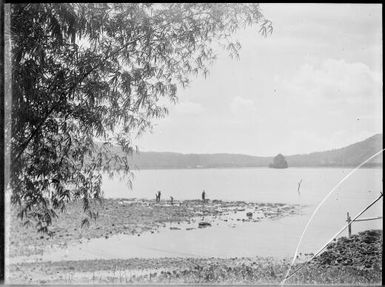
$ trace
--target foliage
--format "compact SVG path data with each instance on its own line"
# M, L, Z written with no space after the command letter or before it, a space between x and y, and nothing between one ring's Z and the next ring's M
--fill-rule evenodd
M288 166L288 164L285 158L282 154L278 154L278 155L274 157L273 162L274 163L269 164L269 167L274 168L287 168Z
M231 56L237 57L241 45L232 37L239 28L255 24L261 25L261 33L272 32L271 22L264 19L258 4L198 3L152 4L128 3L123 4L89 3L71 4L43 3L39 4L11 4L12 69L12 111L11 166L10 183L12 190L11 202L20 208L19 217L35 219L39 230L46 231L58 209L64 210L67 202L71 200L82 200L85 211L89 218L96 218L97 214L90 208L89 199L102 197L101 182L101 172L109 172L111 176L118 170L129 176L128 156L135 150L131 139L152 128L152 119L164 117L167 113L166 103L177 102L177 86L187 86L192 75L207 74L209 65L215 60L214 42L227 50ZM111 151L112 145L119 145L124 153L119 155ZM88 225L85 217L81 225Z

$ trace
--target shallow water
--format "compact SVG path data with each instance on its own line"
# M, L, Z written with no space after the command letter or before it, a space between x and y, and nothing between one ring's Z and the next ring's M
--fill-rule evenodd
M234 201L239 200L257 202L278 202L308 205L314 208L339 181L351 171L351 169L339 168L295 168L281 169L259 168L238 168L236 169L217 169L149 170L135 171L135 177L132 190L127 187L124 182L116 178L112 179L105 177L103 187L106 197L113 198L140 198L153 199L156 191L162 190L162 199L167 199L171 196L178 200L189 199L199 199L204 188L207 198ZM346 213L350 212L351 217L362 209L377 197L382 189L382 168L370 169L366 168L358 170L338 188L319 211L314 224L334 231L336 227L341 227L346 219ZM382 215L382 200L365 213L364 217ZM375 222L364 222L355 224L359 230L374 226L381 228L383 223L379 220ZM298 182L302 181L298 192Z
M315 168L311 169L303 168L281 170L257 168L244 169L202 169L180 170L148 170L137 172L132 191L128 191L123 182L107 179L104 183L105 196L115 198L153 198L156 191L161 189L163 198L173 195L177 200L199 198L202 189L206 190L207 197L212 199L252 201L257 202L279 202L306 205L300 214L277 219L264 219L259 222L239 222L235 219L245 217L246 211L234 214L233 221L215 224L211 228L197 229L198 222L194 222L190 225L174 225L182 230L170 230L170 225L156 233L145 233L140 236L124 235L116 235L109 238L92 239L82 244L75 244L64 250L47 250L42 257L14 258L13 262L41 260L47 261L93 259L176 257L229 257L272 256L281 258L293 256L301 234L311 214L323 197L351 170L335 168ZM351 218L377 197L382 189L382 169L361 169L345 182L336 191L321 208L310 225L298 252L305 253L314 253L346 223L346 212L350 212ZM353 234L371 228L382 229L382 220L352 223ZM382 215L382 199L362 216L367 217ZM298 193L298 183L302 178L302 184ZM341 234L347 236L347 230ZM190 231L185 228L195 228Z
M217 257L221 258L238 257L248 257L257 256L283 258L292 257L301 233L308 219L309 208L304 208L305 214L290 216L278 219L266 219L259 222L244 222L230 221L226 223L219 222L211 227L201 229L197 228L197 221L190 224L169 224L163 229L155 233L146 232L140 236L122 235L115 235L108 238L92 239L84 243L70 245L65 249L59 249L47 250L43 255L25 258L11 258L12 263L20 262L73 260L96 259L156 258L165 257ZM300 250L301 253L315 253L330 236L320 230L311 233L317 240L305 240ZM180 230L170 230L170 226L181 228ZM354 233L362 229L357 227ZM186 228L195 228L190 231Z
M245 168L223 169L185 169L163 170L135 170L132 185L132 190L122 181L117 177L110 179L107 175L103 179L103 188L105 197L114 198L138 198L155 199L155 194L158 190L162 190L162 199L169 199L171 195L176 199L182 200L189 199L200 199L202 191L206 190L206 198L234 201L240 200L245 201L295 203L314 204L320 201L327 192L352 169L334 168L295 168L281 169L259 168ZM357 199L362 197L366 198L369 190L378 192L382 185L382 169L360 169L355 173L337 190L343 199ZM300 194L297 193L298 184L301 179ZM348 190L352 190L349 196L344 196Z

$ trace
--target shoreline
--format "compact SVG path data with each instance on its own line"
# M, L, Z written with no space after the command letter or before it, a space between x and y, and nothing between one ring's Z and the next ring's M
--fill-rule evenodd
M108 259L50 262L26 263L13 264L9 266L7 281L16 284L48 284L172 284L278 284L283 280L290 265L290 259L281 260L271 257L195 258L164 257L146 259L142 258L120 259ZM343 237L330 244L325 251L288 280L285 284L378 284L382 281L382 230L368 230L355 235L350 238ZM295 263L291 269L291 273L299 267L302 263Z
M174 201L174 205L164 200L157 204L155 200L135 199L105 199L102 206L94 206L102 212L96 222L92 222L89 228L79 229L82 211L80 202L72 203L52 226L53 236L42 235L16 221L13 213L11 229L11 259L21 256L38 256L44 252L51 243L55 248L65 250L70 243L81 244L95 238L101 238L121 234L132 236L139 236L145 232L161 231L165 227L171 229L171 222L176 226L193 226L197 229L199 221L212 222L227 222L231 217L237 227L247 222L253 224L262 221L299 214L307 206L278 203L258 203L239 201L208 200L204 205L201 200ZM160 284L174 283L279 284L289 268L291 258L261 257L231 257L227 258L209 257L182 257L88 259L28 262L24 261L10 263L6 267L6 282L17 284L72 284L93 283L97 284L152 283ZM334 242L319 256L289 280L287 284L374 284L378 284L382 277L382 230L362 232L347 239L343 237ZM305 258L299 258L291 269L293 270L307 257L313 254L304 254ZM250 219L245 214L253 209L253 215Z
M240 201L207 200L204 205L201 200L185 200L181 201L175 200L172 206L169 201L163 200L158 204L155 200L137 199L104 199L101 205L95 202L91 203L92 208L99 213L99 217L94 221L90 222L90 226L81 228L81 221L84 216L81 201L70 203L65 212L59 214L59 218L55 219L50 229L52 235L37 233L34 227L25 227L16 217L13 211L11 217L9 243L9 258L22 256L41 255L47 247L58 248L65 248L68 244L85 242L95 238L108 238L114 235L122 234L135 236L139 236L145 232L157 233L163 228L167 228L169 224L186 225L186 228L195 229L202 227L197 223L205 222L213 225L218 222L238 225L247 222L258 222L268 219L277 219L285 216L296 215L307 206L295 204L273 203L259 203ZM247 212L252 212L253 216L250 218L246 216ZM169 227L177 230L182 227Z
M276 168L271 168L267 166L231 166L227 167L219 166L214 166L212 167L169 167L147 168L132 168L132 171L150 170L154 171L159 170L201 170L222 169L278 169ZM287 169L313 169L311 168L318 169L353 169L357 167L358 166L350 166L290 166L287 168L283 168L284 170ZM363 165L360 169L383 169L382 165L367 166Z

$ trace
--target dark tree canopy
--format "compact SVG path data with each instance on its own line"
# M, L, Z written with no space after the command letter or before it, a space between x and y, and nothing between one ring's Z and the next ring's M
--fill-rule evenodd
M273 161L274 162L270 164L269 167L274 168L288 168L288 164L285 158L282 154L278 154L278 155L274 157Z
M90 199L102 198L101 175L105 171L111 175L120 170L129 176L128 156L136 149L131 142L134 137L151 128L151 123L154 118L164 117L167 113L166 102L177 103L177 86L186 86L193 75L207 74L209 66L215 58L214 45L225 48L231 56L237 56L241 45L232 38L238 29L251 25L259 25L262 35L272 31L271 22L264 19L258 4L199 3L149 4L132 3L118 4L97 3L63 4L11 4L12 90L11 161L10 185L12 189L11 203L19 207L19 217L36 222L38 230L46 231L57 211L64 208L69 200L82 200L86 216L82 223L88 224L88 219L97 217L90 207ZM110 151L113 145L119 145L126 156Z

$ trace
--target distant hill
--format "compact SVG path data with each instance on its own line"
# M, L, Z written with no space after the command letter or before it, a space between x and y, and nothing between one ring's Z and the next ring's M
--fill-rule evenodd
M247 155L237 154L185 154L166 152L141 152L138 154L134 154L131 164L134 168L145 169L190 168L218 168L241 167L267 167L272 158L270 157L259 157Z
M213 154L186 154L167 152L141 152L133 155L130 164L133 169L171 169L194 168L207 168L268 167L273 160L273 157L262 157L240 154L227 154L223 153ZM353 167L358 165L375 153L382 149L383 145L382 134L377 134L365 140L342 148L327 151L285 156L289 167ZM364 166L368 167L382 167L382 155L380 155Z
M383 134L377 134L364 140L342 148L321 152L315 152L308 154L302 154L287 156L286 158L290 167L319 166L329 166L334 167L341 166L339 167L347 166L349 167L358 165L383 148ZM365 167L373 167L382 166L382 153L366 164Z

